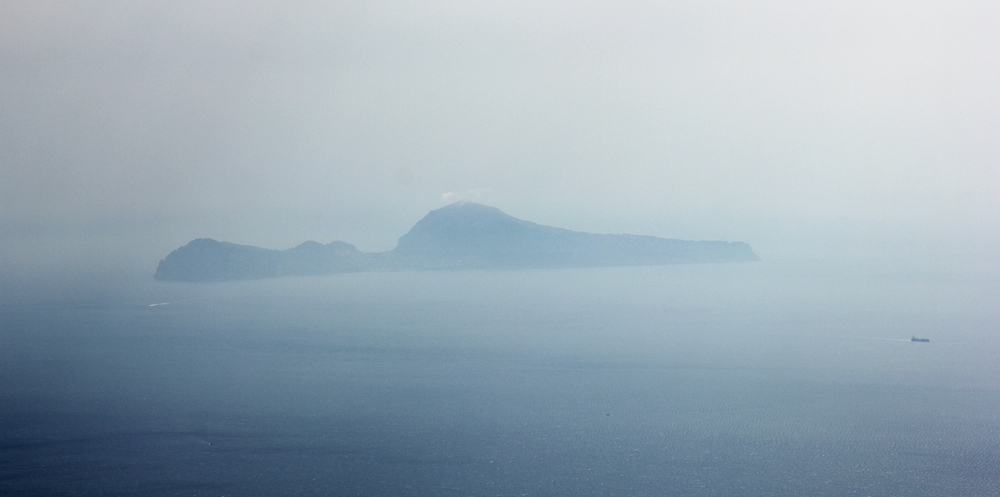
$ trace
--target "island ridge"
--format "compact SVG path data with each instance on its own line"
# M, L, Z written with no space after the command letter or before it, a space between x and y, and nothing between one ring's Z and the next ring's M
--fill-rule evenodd
M362 252L352 245L338 240L325 245L311 240L288 250L268 249L207 239L197 239L173 251L160 262L154 276L157 280L186 281L219 281L350 272L467 269L512 269L624 266L758 261L758 257L746 243L719 241L689 241L628 234L594 234L540 225L512 217L495 208L470 202L458 202L430 212L399 239L396 248L379 254Z

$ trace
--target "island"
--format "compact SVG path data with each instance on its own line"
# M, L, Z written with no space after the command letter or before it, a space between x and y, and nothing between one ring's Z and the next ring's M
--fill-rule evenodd
M759 261L747 243L719 241L691 241L625 234L595 234L545 226L512 217L493 207L461 201L430 212L399 239L396 247L390 251L377 253L362 252L352 245L338 240L325 245L311 240L285 251L217 241L205 238L194 240L168 254L158 265L154 279L166 281L217 281L372 271L567 268Z

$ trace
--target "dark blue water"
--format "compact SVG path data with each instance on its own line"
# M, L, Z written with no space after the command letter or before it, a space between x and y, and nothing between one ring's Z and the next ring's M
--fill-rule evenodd
M814 261L549 271L362 274L204 285L125 281L10 293L0 312L0 495L441 495L1000 496L1000 282L997 271L966 260L944 264ZM931 338L931 343L910 343L911 335Z

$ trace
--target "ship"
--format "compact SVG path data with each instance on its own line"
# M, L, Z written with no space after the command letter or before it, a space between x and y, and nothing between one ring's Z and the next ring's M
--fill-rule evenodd
M927 338L920 338L913 336L911 338L911 342L929 342L931 341Z

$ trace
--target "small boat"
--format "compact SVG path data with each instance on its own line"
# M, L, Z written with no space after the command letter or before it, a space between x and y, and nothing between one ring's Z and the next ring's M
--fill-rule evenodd
M929 342L931 341L927 338L918 338L914 336L911 337L911 342Z

